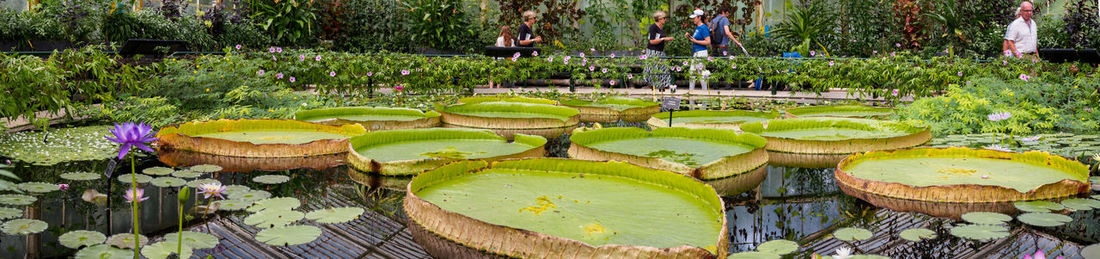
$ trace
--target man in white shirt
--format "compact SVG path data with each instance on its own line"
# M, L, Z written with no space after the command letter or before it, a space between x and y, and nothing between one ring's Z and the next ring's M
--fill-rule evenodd
M1037 26L1032 18L1033 10L1032 2L1026 1L1021 3L1019 11L1019 17L1009 24L1004 40L1005 49L1004 51L1006 56L1010 56L1021 57L1026 54L1035 54L1037 51Z

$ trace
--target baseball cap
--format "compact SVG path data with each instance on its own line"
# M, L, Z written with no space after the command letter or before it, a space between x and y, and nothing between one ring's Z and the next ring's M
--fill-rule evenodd
M692 18L699 17L704 15L704 12L701 10L696 9L696 10L692 11L694 12L688 17Z

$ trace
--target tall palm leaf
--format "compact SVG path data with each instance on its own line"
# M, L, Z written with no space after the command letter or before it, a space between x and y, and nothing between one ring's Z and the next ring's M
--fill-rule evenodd
M788 0L787 5L794 8L793 12L789 13L779 25L775 32L777 36L793 39L802 42L791 49L802 53L810 51L812 45L816 45L828 55L828 50L819 42L819 38L829 33L829 28L831 24L827 17L823 8L819 5L804 3L797 5L793 5Z

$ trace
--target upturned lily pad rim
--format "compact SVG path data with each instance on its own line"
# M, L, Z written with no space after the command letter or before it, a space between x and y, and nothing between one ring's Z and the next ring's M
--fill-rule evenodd
M571 145L568 153L571 158L590 160L620 160L647 167L675 172L703 179L718 179L742 174L751 171L768 162L767 154L764 149L767 141L762 137L749 133L739 134L730 130L714 129L660 128L649 131L640 128L628 127L614 127L581 132L577 132L570 136ZM751 147L751 151L744 153L732 155L694 167L681 163L654 157L641 156L598 149L590 146L601 142L644 138L679 138L735 145L741 145Z
M502 102L485 102L481 103L452 105L448 106L436 105L436 111L442 115L442 123L473 128L500 129L525 129L558 128L576 125L579 121L580 112L576 109L567 107L541 104ZM539 116L533 118L525 117L490 117L468 114L484 111L524 114L534 114Z
M599 98L594 100L576 99L572 99L564 100L560 102L562 106L574 108L580 112L580 120L584 122L615 122L621 120L628 122L639 122L644 121L656 113L660 111L659 103L636 98L617 96Z
M593 100L579 99L569 99L560 101L559 103L564 106L579 107L597 107L614 109L620 111L624 111L628 109L651 107L657 107L660 103L652 101L642 100L644 99L619 96L610 96ZM620 110L604 104L630 106L630 108Z
M567 171L583 169L584 174L602 175L626 177L668 186L700 196L700 200L714 209L717 214L724 215L725 209L724 204L714 189L700 181L685 175L642 167L618 161L600 162L554 158L536 158L534 159L515 159L492 162L480 161L465 161L455 162L419 175L410 182L406 189L404 209L410 220L410 224L417 224L438 236L469 246L481 249L489 246L500 247L494 253L511 256L531 256L544 255L549 252L578 256L620 253L646 257L670 257L674 256L713 257L723 258L727 255L728 239L728 230L725 216L719 217L722 222L716 241L716 251L684 245L670 248L656 249L652 247L624 245L605 245L594 247L584 242L501 225L492 224L457 213L447 211L419 197L417 193L426 187L443 182L456 177L476 173L488 168L539 171ZM486 234L505 237L517 245L488 244ZM445 233L437 233L439 227L454 227L456 231ZM426 225L428 218L444 218L449 219L444 221L435 220ZM552 252L538 247L558 247Z
M857 178L845 172L853 165L862 160L879 158L929 156L952 157L974 157L1011 160L1016 162L1031 163L1066 171L1083 179L1088 178L1088 168L1081 163L1044 152L1036 151L1021 153L994 151L993 150L950 147L946 148L917 148L888 151L877 151L855 154L850 156L839 163L834 174L838 183L854 189L869 193L896 198L941 202L995 202L1033 200L1063 197L1089 191L1088 183L1067 179L1057 182L1044 184L1026 193L1022 193L1014 189L1002 186L969 184L941 185L921 187L895 182L886 182Z
M915 147L931 141L931 133L929 128L912 126L901 122L864 119L833 117L808 117L806 118L780 119L744 123L739 126L742 130L760 135L768 139L767 150L776 152L822 154L841 154ZM802 129L815 129L818 128L842 128L872 131L881 131L890 130L897 133L904 133L904 135L887 137L871 138L860 138L856 137L837 140L812 140L793 138L767 136L766 132Z
M162 127L156 136L160 139L156 142L160 148L183 150L226 156L249 157L292 157L309 156L342 153L347 139L322 139L300 144L256 144L249 142L197 136L204 134L226 132L256 130L306 130L343 135L349 137L361 135L368 131L362 125L354 124L335 126L291 120L271 119L242 119L238 120L219 119L219 120L191 122Z
M424 112L418 109L395 107L373 107L360 106L356 107L344 107L317 109L297 112L294 118L298 120L332 125L355 124L359 124L372 131L379 130L385 130L436 127L440 122L440 113L433 111ZM393 116L394 118L387 119L383 118L372 119L354 118L354 116L363 116L366 115ZM398 115L405 118L397 119Z
M674 118L707 117L755 117L767 120L779 118L780 113L774 110L766 111L728 110L690 110L688 111L676 111L670 114L669 112L663 112L652 115L647 124L654 128L668 127L668 121L670 116ZM734 128L739 129L739 124L747 123L743 121L727 122L715 122L711 123L705 122L678 122L673 121L672 127L703 128Z
M458 99L458 103L463 104L469 104L489 102L503 102L526 103L538 104L557 105L559 102L555 100L539 98L535 98L522 96L498 95L488 95L484 96L475 96L462 98Z
M440 140L493 140L506 141L506 138L490 130L484 129L440 128L432 128L428 129L415 129L380 131L372 132L349 139L348 152L348 162L351 167L361 171L378 173L384 175L414 175L425 170L429 170L453 161L468 160L441 157L392 161L384 162L372 159L361 154L357 150L378 146L411 141ZM545 146L547 139L540 136L521 134L514 134L514 140L509 144L524 145L529 147L521 152L491 157L478 158L475 160L495 160L511 158L538 157L545 155Z
M860 105L830 105L826 106L814 106L786 109L785 112L790 115L802 117L814 116L816 114L835 112L863 112L874 113L868 116L874 117L877 116L886 116L894 113L896 109L885 107L880 107ZM828 116L831 117L850 117L848 116ZM869 117L867 116L853 116L856 117Z

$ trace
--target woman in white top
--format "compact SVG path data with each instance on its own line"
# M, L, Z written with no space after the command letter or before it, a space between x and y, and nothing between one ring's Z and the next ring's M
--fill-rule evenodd
M495 46L500 47L511 47L515 46L515 38L512 34L509 26L502 26L500 33L498 35Z

